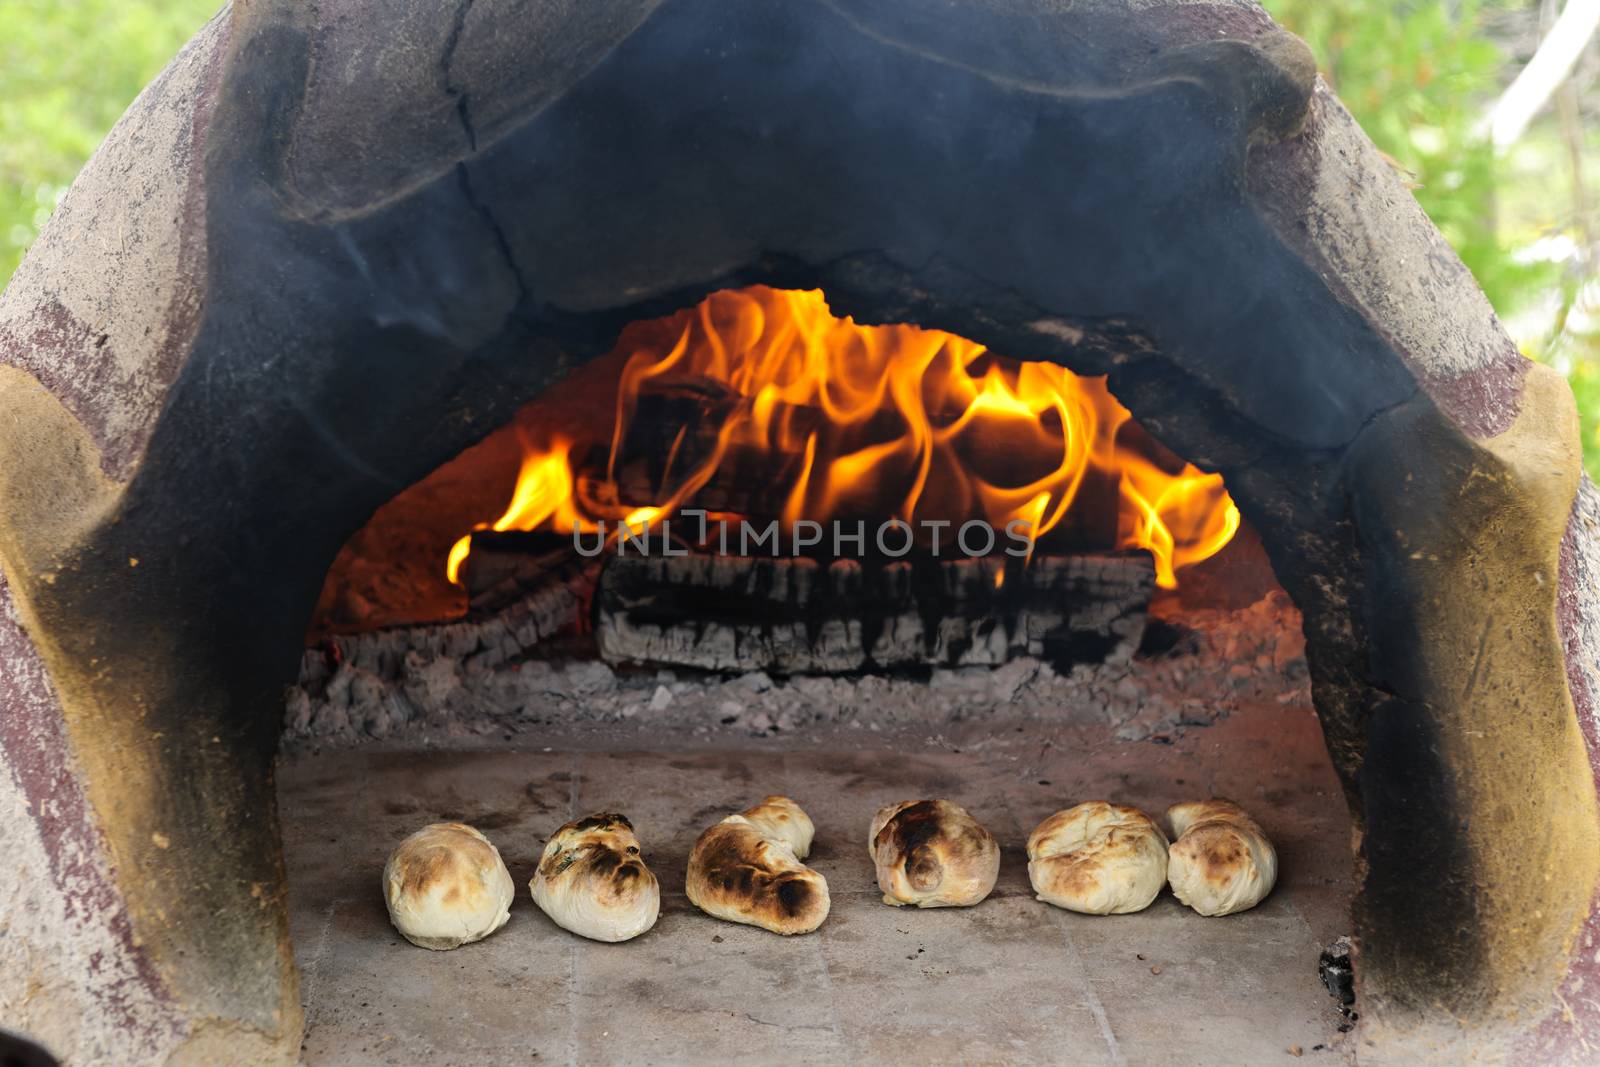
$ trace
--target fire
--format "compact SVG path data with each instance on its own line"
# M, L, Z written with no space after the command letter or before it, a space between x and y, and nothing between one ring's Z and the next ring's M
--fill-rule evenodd
M1107 392L1103 378L1081 378L1052 363L1006 361L961 336L903 325L865 326L832 315L822 293L753 288L715 293L687 314L673 344L637 347L622 368L609 440L550 434L544 442L524 438L524 458L511 502L498 520L478 529L595 531L625 522L636 528L688 505L724 510L701 502L724 482L745 484L773 501L771 515L787 522L896 518L910 524L985 520L997 531L1019 521L1035 541L1057 536L1101 537L1100 548L1146 548L1155 557L1158 585L1174 589L1179 569L1212 556L1231 540L1240 518L1218 475L1174 462L1131 426L1131 415ZM470 550L470 534L451 549L446 572L454 583ZM664 415L685 409L696 417L662 425ZM641 500L637 467L651 469Z

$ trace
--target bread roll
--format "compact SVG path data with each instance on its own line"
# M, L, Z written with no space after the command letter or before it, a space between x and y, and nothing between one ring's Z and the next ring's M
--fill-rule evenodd
M1277 859L1273 846L1257 823L1232 801L1215 799L1175 804L1166 811L1177 839L1171 847L1167 878L1177 899L1203 915L1219 916L1247 910L1265 898L1276 883Z
M535 902L556 924L583 937L606 942L620 942L640 935L655 925L659 912L660 894L658 881L642 860L640 844L627 817L614 813L599 813L563 825L547 843L529 888Z
M763 833L786 844L798 859L804 859L809 855L815 832L813 821L793 800L785 796L769 795L759 804L740 814Z
M1049 816L1032 832L1027 845L1030 881L1040 900L1077 912L1100 915L1136 912L1150 905L1165 884L1167 871L1167 839L1153 819L1137 808L1093 800Z
M431 824L406 838L389 857L383 873L383 888L391 922L407 940L425 949L444 950L483 939L507 923L515 885L495 846L473 827L458 823Z
M824 876L798 862L809 853L814 831L810 818L789 797L769 796L759 805L724 819L700 835L689 857L686 889L690 901L713 917L756 926L785 935L813 932L826 919L831 901Z
M880 809L872 821L868 841L884 903L895 906L912 905L919 907L970 906L981 902L993 889L998 873L1001 852L994 836L963 808L945 800L903 801Z

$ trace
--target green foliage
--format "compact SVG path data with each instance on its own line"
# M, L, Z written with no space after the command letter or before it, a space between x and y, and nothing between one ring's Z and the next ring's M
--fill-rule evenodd
M0 280L7 279L70 182L130 102L218 7L221 0L0 0Z
M1533 126L1508 156L1498 159L1481 131L1482 116L1516 71L1486 30L1485 18L1497 9L1535 10L1537 0L1263 0L1276 19L1308 42L1327 80L1374 141L1413 182L1417 199L1472 271L1526 354L1554 365L1569 375L1584 423L1585 460L1592 475L1600 479L1600 331L1586 327L1590 316L1578 313L1586 287L1593 290L1592 256L1584 253L1561 262L1536 252L1536 241L1561 234L1587 244L1585 221L1576 214L1570 151L1552 115ZM1591 142L1581 150L1593 168L1600 160L1600 147Z
M1266 0L1266 6L1279 22L1304 38L1316 56L1324 76L1372 139L1414 186L1417 199L1477 278L1496 308L1507 315L1529 297L1554 283L1556 273L1548 264L1526 265L1517 263L1499 225L1497 203L1502 170L1487 139L1477 132L1482 116L1500 88L1506 60L1499 47L1483 33L1482 5L1472 0Z
M1592 478L1600 479L1600 428L1600 363L1593 359L1585 359L1571 363L1568 372L1568 380L1573 390L1583 423L1583 443L1586 465Z

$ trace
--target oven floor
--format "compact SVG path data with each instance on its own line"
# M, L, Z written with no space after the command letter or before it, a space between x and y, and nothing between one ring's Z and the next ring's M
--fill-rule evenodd
M732 749L695 744L641 730L623 747L395 751L371 747L297 755L280 769L280 802L291 888L291 919L306 1016L305 1063L862 1063L1281 1064L1299 1051L1324 1063L1346 1062L1354 1050L1316 973L1320 947L1348 930L1349 821L1314 718L1304 707L1255 706L1167 744L1118 742L1086 729L900 737L855 731ZM1215 794L1241 801L1264 825L1281 854L1277 890L1255 910L1227 918L1201 918L1164 893L1146 912L1118 917L1075 916L1033 899L1022 845L1033 824L1079 799L1112 798L1159 812L1169 802ZM818 826L811 863L829 879L833 911L817 934L788 938L706 917L682 895L685 857L702 828L774 791L795 796ZM414 949L389 927L378 882L385 855L408 831L438 819L468 820L497 843L519 888L509 924L486 941L446 953ZM619 809L632 818L663 888L662 915L652 932L621 946L587 942L556 927L533 905L525 887L547 836L570 816ZM884 802L942 796L962 803L997 835L1005 851L993 896L975 908L919 911L882 905L864 843L869 817Z

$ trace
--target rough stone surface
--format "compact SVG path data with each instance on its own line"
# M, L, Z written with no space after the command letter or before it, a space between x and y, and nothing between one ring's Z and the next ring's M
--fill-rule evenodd
M159 1063L181 1043L184 1028L149 960L131 943L131 925L73 767L71 751L60 731L59 711L44 668L20 624L5 581L0 576L0 741L7 758L0 766L0 852L7 858L0 866L0 1017L8 1028L26 1032L67 1063Z
M1286 1064L1295 1045L1314 1063L1352 1064L1356 1044L1317 975L1320 947L1348 931L1349 823L1312 714L1266 702L1167 746L1117 744L1103 725L1070 728L907 725L869 738L847 727L794 735L710 739L651 723L573 745L565 730L526 735L509 746L490 738L425 749L392 743L288 758L280 773L296 954L306 975L307 1065L476 1060L596 1063L1114 1064L1129 1067ZM626 812L662 885L662 918L648 934L617 947L587 942L557 928L520 892L505 929L453 954L420 952L393 933L375 884L387 850L414 827L435 819L465 819L492 838L523 886L549 833L568 818L598 809ZM1171 801L1215 794L1233 797L1260 819L1279 851L1282 873L1275 891L1258 908L1220 921L1195 915L1165 892L1146 912L1116 917L1073 916L1035 900L1026 877L1025 837L1042 817L1082 799L1105 796L1161 812ZM816 934L786 938L708 918L683 896L684 864L694 839L710 822L772 790L794 795L817 823L811 863L830 881L831 914ZM884 906L863 841L870 817L882 803L939 796L961 803L1000 839L1003 861L994 894L976 907L921 911Z
M194 331L204 301L204 183L201 170L203 138L231 22L226 7L135 102L90 161L9 283L0 304L0 369L18 368L36 376L78 421L99 451L93 461L109 477L126 477L136 464ZM58 694L20 616L6 577L0 573L0 849L8 858L0 883L0 1019L35 1036L65 1062L153 1064L193 1048L193 1026L141 945L65 725ZM13 419L28 410L0 385ZM58 507L78 503L57 483Z
M1253 195L1280 236L1313 264L1324 282L1359 309L1380 330L1449 416L1476 438L1504 432L1519 410L1521 375L1528 362L1502 330L1487 299L1414 198L1390 172L1391 167L1325 84L1319 83L1311 103L1312 115L1304 135L1257 145L1249 171ZM1347 178L1352 165L1387 179L1352 184ZM1403 245L1404 255L1391 254Z
M1569 686L1597 779L1600 780L1600 491L1587 479L1580 485L1562 549L1558 618L1566 648ZM1528 1062L1544 1064L1582 1063L1600 1048L1600 899L1598 895L1572 949L1573 965L1558 991L1562 1007L1548 1013L1541 1025L1525 1036L1515 1054Z
M106 475L125 480L141 456L161 406L182 366L204 305L206 261L204 139L231 27L231 11L226 5L133 104L83 170L7 285L0 306L0 362L34 373L92 434Z

